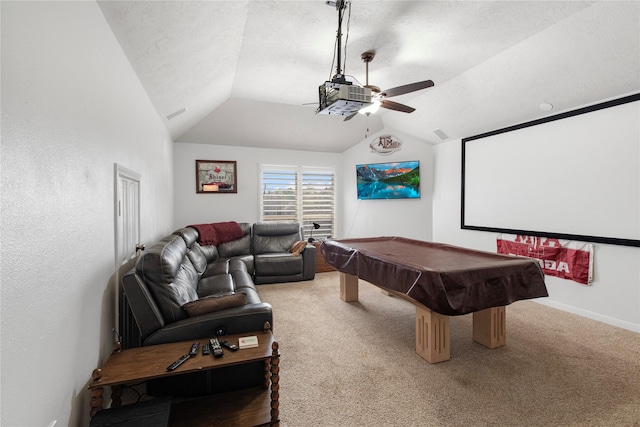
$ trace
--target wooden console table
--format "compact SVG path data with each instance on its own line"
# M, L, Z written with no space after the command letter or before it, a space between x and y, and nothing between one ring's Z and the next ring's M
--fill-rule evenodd
M135 348L114 352L102 368L94 369L89 387L91 395L91 417L103 407L103 387L107 386L111 387L112 407L121 406L122 386L126 384L235 365L259 361L265 361L265 379L264 386L245 389L182 401L172 406L172 427L189 426L279 426L279 348L267 323L263 332L228 335L221 338L237 345L240 336L257 335L259 347L238 350L233 352L225 348L223 357L215 358L211 355L203 356L201 350L202 346L208 342L208 338ZM180 356L187 353L193 342L200 342L199 354L191 358L173 371L167 371L167 367Z

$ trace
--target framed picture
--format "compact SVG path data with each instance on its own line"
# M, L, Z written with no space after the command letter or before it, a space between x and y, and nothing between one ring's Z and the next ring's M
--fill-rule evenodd
M237 178L236 161L210 160L196 160L196 192L205 194L230 193L237 193Z
M376 163L370 164L361 164L356 166L357 188L357 195L359 200L378 199L389 199L420 198L420 180L419 161L404 161L402 162Z

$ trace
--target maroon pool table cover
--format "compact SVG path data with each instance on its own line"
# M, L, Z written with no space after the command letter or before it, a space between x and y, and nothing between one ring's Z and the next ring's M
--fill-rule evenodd
M445 244L427 242L398 237L377 237L356 239L328 240L321 243L320 250L327 263L340 272L356 276L377 286L402 293L430 309L443 315L461 315L493 307L503 306L519 300L548 296L541 268L536 260L473 250Z

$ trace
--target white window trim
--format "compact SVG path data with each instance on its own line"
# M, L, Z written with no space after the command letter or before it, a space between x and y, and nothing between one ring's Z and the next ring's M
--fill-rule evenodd
M258 164L258 195L259 199L258 208L258 217L262 222L264 219L263 193L264 182L263 184L263 175L265 171L273 170L274 171L288 171L295 172L298 181L297 214L297 221L302 225L304 225L302 216L303 212L302 197L302 175L304 172L313 173L327 173L333 175L333 213L332 234L335 235L337 228L337 214L338 210L337 199L337 172L335 168L331 167L301 166L266 164ZM304 237L307 238L310 234L308 227L303 227Z

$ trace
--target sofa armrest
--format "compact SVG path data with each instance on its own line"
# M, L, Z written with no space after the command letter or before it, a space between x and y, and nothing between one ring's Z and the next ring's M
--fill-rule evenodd
M315 276L316 266L316 248L312 243L307 243L307 244L301 255L303 258L303 280L313 280Z
M133 269L122 277L122 284L129 306L137 324L140 334L142 340L154 332L160 329L164 326L164 320L153 298L146 287Z
M272 308L270 304L262 302L263 303L249 304L239 307L226 309L174 322L156 331L142 341L144 346L180 341L193 340L216 336L216 330L222 327L230 334L235 334L259 331L263 329L266 320L273 326Z

